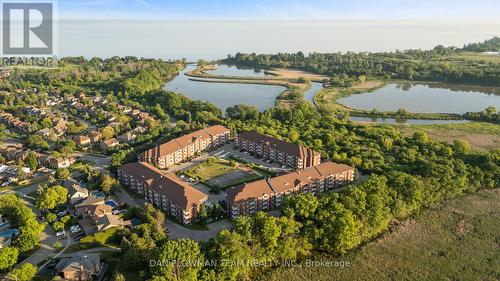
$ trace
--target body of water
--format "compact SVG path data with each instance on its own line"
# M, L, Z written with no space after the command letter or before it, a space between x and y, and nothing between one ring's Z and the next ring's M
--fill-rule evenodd
M439 86L432 84L406 83L392 83L371 93L357 94L344 98L338 100L338 102L352 108L367 110L375 109L379 111L396 111L402 108L410 112L427 113L451 113L462 114L468 112L482 111L489 106L493 106L500 109L500 96L494 94L483 92L478 88L475 90L469 87L466 89L460 89L455 86L446 88L446 84L439 84Z
M314 99L315 94L323 88L322 83L314 82L313 83L312 81L311 86L305 93L304 91L304 99L312 104L314 104L313 97Z
M274 106L276 97L286 89L282 86L250 84L202 82L190 80L189 76L183 74L196 69L196 65L188 65L184 71L171 81L166 83L164 89L183 94L194 100L202 100L211 102L223 110L231 106L239 104L252 105L256 107L261 111ZM227 69L223 71L229 71Z
M275 54L281 52L325 52L370 51L374 52L413 49L430 49L439 44L447 46L453 45L459 47L471 42L479 42L500 34L500 20L446 20L442 21L420 20L375 20L289 21L169 21L125 20L60 20L56 55L60 57L65 56L105 57L130 55L142 57L170 59L185 58L189 60L206 59L220 59L237 52L250 53L264 53Z
M467 123L467 120L437 120L415 119L405 119L383 118L378 118L364 117L352 116L348 119L355 122L370 122L375 123L392 124L396 124L419 125L423 125L444 124L456 124Z
M231 65L219 64L215 70L206 70L205 72L208 74L219 75L230 76L253 77L259 77L272 76L265 73L263 69L251 68L239 66Z

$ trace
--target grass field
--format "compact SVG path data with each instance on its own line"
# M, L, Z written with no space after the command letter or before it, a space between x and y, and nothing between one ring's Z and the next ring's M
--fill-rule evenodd
M227 188L241 183L259 179L262 177L246 165L218 158L210 158L209 160L203 163L182 172L184 174L190 177L201 180L205 184L212 187L217 186L221 188Z
M213 178L235 171L236 167L232 166L229 161L224 160L216 158L213 158L201 164L187 170L183 172L189 176L203 180L207 180Z
M67 250L66 253L74 252L87 249L101 247L114 247L119 246L117 242L119 242L114 240L114 237L118 228L112 228L107 230L95 233L95 234L87 236L83 238L76 244L71 245Z
M333 267L309 266L280 268L261 276L259 280L397 280L500 280L500 253L499 249L500 233L500 189L495 189L464 195L433 207L394 227L393 231L349 254L339 257L318 254L312 259L327 261L348 261L350 265L343 268L339 267Z
M496 124L480 122L468 122L470 123L456 124L424 125L413 126L398 126L399 130L406 135L410 135L417 131L422 131L427 133L432 138L439 141L444 141L450 143L457 139L461 139L466 141L475 149L481 150L500 149L500 125Z

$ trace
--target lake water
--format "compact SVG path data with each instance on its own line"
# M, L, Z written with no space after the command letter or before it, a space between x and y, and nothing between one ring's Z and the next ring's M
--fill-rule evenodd
M316 93L323 88L322 83L314 82L312 82L312 84L310 88L305 92L304 93L304 99L312 104L314 104L313 98Z
M239 104L253 105L262 111L274 106L276 97L286 89L282 86L250 84L202 82L190 80L189 76L183 74L196 69L196 65L188 65L184 71L171 81L166 83L164 89L183 94L192 99L208 101L214 104L223 110L231 106ZM223 72L230 71L230 68L224 68ZM247 73L249 69L244 72Z
M370 122L374 123L393 124L397 124L418 125L422 125L445 124L458 124L467 123L467 120L437 120L415 119L405 119L399 120L401 119L387 118L376 118L366 117L350 116L349 120L357 122Z
M452 113L461 114L472 111L474 112L483 110L489 106L494 106L500 110L500 95L493 94L494 90L489 89L489 93L478 88L473 88L469 87L462 89L457 86L447 86L443 84L394 83L392 83L371 93L357 94L344 98L338 100L338 102L352 108L367 110L375 109L379 111L396 111L401 108L403 108L410 112L431 113Z
M133 55L140 57L172 59L186 58L192 61L199 59L211 60L225 58L228 54L243 53L262 53L275 54L281 52L325 52L370 51L374 52L413 49L431 49L438 44L460 46L472 42L479 42L500 34L500 20L468 20L464 19L435 21L431 20L363 20L299 21L269 20L257 21L227 21L175 20L169 21L147 20L128 20L121 20L84 20L60 19L59 24L57 56L84 56L90 58L94 56L104 57Z
M263 69L250 68L238 66L231 65L219 64L215 70L210 70L204 71L208 74L219 75L230 76L253 77L259 77L272 76L265 73Z

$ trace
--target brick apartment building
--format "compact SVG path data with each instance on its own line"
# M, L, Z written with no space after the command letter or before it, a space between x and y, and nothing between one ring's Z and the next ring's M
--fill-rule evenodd
M253 182L230 189L227 196L228 211L231 218L235 218L241 215L251 215L259 211L271 210L279 207L283 199L287 196L294 194L302 194L311 193L316 194L335 189L340 187L354 180L354 168L346 165L329 162L324 163L298 171L279 176L273 178L265 179Z
M153 163L157 164L160 168L164 169L189 159L195 156L195 154L221 145L224 143L229 141L230 135L230 130L221 125L216 125L177 138L148 150L139 155L139 161Z
M236 145L241 149L255 154L256 156L264 159L273 161L296 170L300 170L320 164L321 156L318 152L300 145L287 142L253 131L239 133L236 139Z
M118 170L118 177L123 184L129 186L132 190L141 195L150 203L162 210L167 214L177 219L184 224L189 224L196 220L200 206L207 200L207 195L202 192L197 190L187 183L182 181L173 173L165 173L150 164L143 162L122 165Z

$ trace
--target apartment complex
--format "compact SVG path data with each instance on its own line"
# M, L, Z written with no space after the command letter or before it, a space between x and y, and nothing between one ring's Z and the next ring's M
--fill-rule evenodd
M300 170L320 164L321 158L320 153L301 145L289 143L254 131L249 131L238 134L236 138L236 145L241 149L253 153L258 157L262 157L264 159L273 161L296 170Z
M200 207L207 199L207 195L202 192L197 190L187 183L179 180L175 174L171 173L165 173L150 164L143 162L139 162L122 165L118 170L118 177L123 184L129 186L132 190L141 195L150 203L162 210L167 214L177 219L184 224L189 224L196 219Z
M146 151L139 156L139 161L153 163L157 164L160 168L164 169L191 158L195 156L195 154L218 146L229 141L230 135L230 130L221 125L216 125L188 134L155 147Z
M228 211L231 218L235 218L241 215L251 215L262 210L264 211L278 208L285 197L290 195L311 193L316 194L338 188L354 180L354 168L346 165L329 162L325 162L318 165L294 172L272 178L256 181L230 189L227 196Z

